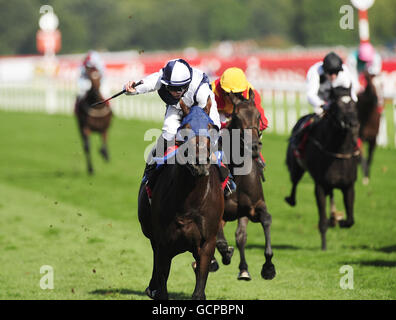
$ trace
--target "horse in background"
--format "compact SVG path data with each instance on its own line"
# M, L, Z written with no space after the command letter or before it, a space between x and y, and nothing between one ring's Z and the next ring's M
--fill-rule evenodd
M363 151L361 158L361 163L363 174L363 184L366 185L369 183L370 169L372 163L374 151L376 147L376 142L380 125L381 113L378 107L378 97L375 85L373 83L373 76L366 71L364 73L364 77L366 84L365 90L358 94L358 98L357 107L360 126L359 136L363 143L367 142L367 155L366 157ZM364 143L362 146L362 152L364 149Z
M224 207L224 197L217 164L211 164L211 140L205 132L213 128L213 122L208 116L210 108L202 109L196 105L189 110L183 107L184 117L181 128L195 133L188 138L177 148L175 164L168 163L164 164L149 197L144 179L141 184L138 199L138 216L144 235L150 239L154 258L152 277L145 293L152 299L168 299L167 282L173 257L186 251L190 251L197 262L195 287L192 299L206 299L205 290L209 269L210 262L216 248L216 236L221 223ZM186 158L186 150L195 151L190 153ZM183 161L180 161L180 155L185 157Z
M296 146L292 139L311 115L302 117L293 128L287 150L286 161L292 183L291 195L285 198L286 202L292 206L296 206L296 187L306 170L311 174L315 184L315 194L319 215L319 229L321 236L321 250L327 250L326 233L329 226L334 226L333 216L329 221L326 215L326 196L330 196L331 201L333 201L333 190L338 189L342 190L347 219L338 221L341 228L350 228L354 223L354 203L355 193L354 186L357 176L357 167L359 160L360 150L357 144L359 129L358 115L356 105L350 95L350 89L340 88L333 88L332 93L332 104L321 119L315 122L309 133L305 133L306 142L302 158L298 159L295 154Z
M260 139L261 135L260 129L260 114L255 106L254 97L254 91L250 89L248 100L233 94L229 96L234 106L232 116L227 128L230 139L230 150L224 153L229 162L229 167L233 175L237 188L230 198L226 199L223 218L224 222L238 220L238 223L235 235L237 246L240 254L240 258L238 280L251 280L251 276L248 270L248 266L245 255L245 247L247 240L247 227L249 220L256 223L259 222L263 227L265 239L265 251L264 249L265 262L262 267L261 274L262 278L269 280L273 279L276 274L275 267L272 262L273 252L272 253L270 230L272 222L272 218L268 210L265 202L261 179L262 179L262 168L257 162L262 146ZM222 262L226 265L230 263L233 252L233 248L229 247L224 235L223 228L220 228L217 239L217 248L222 256ZM243 173L238 171L241 165L230 155L234 155L233 148L238 148L238 154L242 154L248 160L241 163L244 165L251 162L251 171ZM251 135L251 144L250 146L244 138L244 133ZM241 134L237 137L231 133L236 129Z
M88 77L91 82L91 87L81 99L77 99L76 104L75 113L77 118L79 131L83 142L83 146L86 159L88 173L92 175L94 171L91 158L90 149L90 136L92 132L97 132L101 135L102 145L99 151L105 161L109 162L109 156L107 144L108 130L110 126L112 117L112 112L109 103L101 104L91 108L92 104L103 100L100 90L101 78L99 72L94 68L87 68L87 73Z

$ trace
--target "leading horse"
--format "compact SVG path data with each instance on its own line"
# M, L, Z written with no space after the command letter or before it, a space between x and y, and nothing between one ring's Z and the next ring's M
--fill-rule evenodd
M260 155L262 145L260 140L261 134L260 129L260 114L255 105L254 99L255 97L254 91L250 89L249 94L249 99L245 99L232 94L230 97L234 107L231 120L225 132L229 134L230 149L224 153L229 162L229 167L234 177L237 187L236 192L232 194L230 198L225 200L225 208L223 218L225 222L238 220L238 224L235 235L237 246L240 254L240 258L238 280L251 280L245 255L245 247L247 240L247 226L249 221L261 223L264 231L265 241L265 262L262 267L261 276L265 279L270 280L274 278L276 274L275 267L271 260L273 256L271 241L270 230L272 222L272 218L266 206L261 180L262 176L262 169L256 160ZM223 228L220 228L217 240L217 248L221 255L223 264L229 264L232 254L223 233ZM246 161L241 162L233 156L240 152ZM249 163L251 166L250 170L244 170L241 165L247 168ZM240 132L234 136L233 132Z
M90 143L89 138L92 132L97 132L101 135L102 141L102 145L100 149L100 153L106 161L109 161L109 157L107 145L107 133L111 123L112 113L109 103L100 104L95 107L91 107L92 104L103 100L100 90L101 79L100 74L95 68L87 68L87 72L88 78L91 82L91 87L84 96L76 100L75 112L77 119L79 131L83 142L83 146L86 159L88 173L92 175L94 171L91 158L90 149Z
M217 233L220 225L224 209L224 198L218 170L215 164L211 164L210 139L206 133L214 126L208 115L210 111L193 106L183 120L181 128L196 133L178 148L175 164L165 164L152 190L151 204L143 181L140 187L138 201L138 214L143 233L150 240L153 251L154 261L152 277L146 292L149 297L155 299L168 299L167 282L173 257L186 251L190 251L197 262L195 288L192 299L205 299L205 288L207 280L210 262L215 250ZM179 156L186 153L181 151L184 146L198 156L189 157L183 162Z
M333 190L338 189L342 190L347 219L339 221L339 227L348 228L354 224L354 201L355 193L354 186L357 176L357 167L359 160L360 150L357 145L359 126L356 104L351 98L350 89L340 88L333 88L332 93L332 102L329 109L320 120L316 120L312 129L304 136L306 142L303 155L299 160L294 153L297 146L293 143L293 139L289 140L287 151L286 160L292 183L291 195L285 198L286 202L292 206L296 205L296 188L306 169L314 180L316 201L319 213L319 229L321 236L321 250L327 250L326 235L328 227L334 225L333 221L327 219L326 212L326 195L333 199ZM307 115L301 118L294 127L292 131L292 137L297 133L311 115Z

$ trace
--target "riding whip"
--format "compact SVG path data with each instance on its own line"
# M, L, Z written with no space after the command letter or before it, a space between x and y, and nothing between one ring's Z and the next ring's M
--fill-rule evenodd
M125 93L126 91L126 89L123 89L123 90L115 94L109 98L105 100L97 102L91 105L90 107L94 107L100 104L106 103L112 99L117 97ZM140 80L140 81L134 84L133 87L134 88L139 85L143 84L143 80Z

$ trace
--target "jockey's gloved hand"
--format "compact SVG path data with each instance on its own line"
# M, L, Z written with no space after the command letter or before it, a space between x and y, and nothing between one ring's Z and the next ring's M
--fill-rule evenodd
M323 105L319 107L316 107L314 110L315 115L319 117L323 114L324 111L323 106L325 105Z

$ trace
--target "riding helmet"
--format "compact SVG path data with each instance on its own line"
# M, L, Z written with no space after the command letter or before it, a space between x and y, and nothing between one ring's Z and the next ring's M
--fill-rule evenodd
M342 64L343 64L342 60L336 53L332 52L330 52L324 57L323 62L323 71L324 69L325 73L330 74L337 73L342 70Z
M192 79L192 69L186 61L182 59L173 59L175 60L170 60L162 70L163 73L161 79L161 83L167 86L178 87L184 87L189 85Z
M248 88L249 84L247 79L244 73L240 68L232 67L227 69L223 72L223 73L220 79L220 83L221 87L224 91L229 92L237 93L245 91Z

